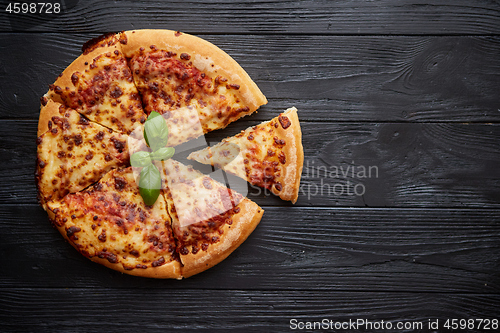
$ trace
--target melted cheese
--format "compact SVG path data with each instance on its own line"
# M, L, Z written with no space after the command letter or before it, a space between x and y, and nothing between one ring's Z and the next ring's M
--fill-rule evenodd
M153 206L145 206L132 174L131 168L119 170L114 170L105 175L97 184L87 190L74 194L67 195L63 200L48 203L49 210L55 213L55 224L60 228L64 228L68 237L85 256L107 259L111 263L121 263L126 270L158 266L176 260L176 249L171 227L171 221L168 215L164 198L161 195Z
M249 108L242 103L239 94L239 86L230 83L228 79L217 75L209 63L195 58L195 64L201 65L197 68L193 66L189 55L183 54L179 55L164 50L138 54L129 61L136 85L142 96L146 113L156 111L165 115L171 134L169 140L169 145L174 146L200 136L204 133L225 127L230 123L251 112ZM207 70L208 65L212 70Z
M62 109L61 114L52 118L49 130L38 138L38 151L37 174L39 191L43 201L58 200L68 193L73 193L81 190L100 179L109 169L128 164L129 159L126 136L114 132L88 120L72 109Z
M190 154L188 158L203 164L207 164L216 166L226 171L245 179L251 183L266 188L270 188L276 184L280 189L283 173L282 167L286 162L287 157L283 150L285 142L279 138L276 129L281 126L279 117L276 118L245 130L233 137L227 138L223 140L218 144ZM291 108L281 116L285 118L288 112L296 112L296 108Z
M117 131L124 133L129 133L140 123L145 122L145 117L137 90L134 84L130 70L122 53L117 50L101 54L94 58L92 62L86 62L82 70L64 74L69 75L72 84L68 86L60 86L58 80L50 89L49 96L55 100L61 99L66 106L76 109L93 121Z
M200 222L209 220L219 215L223 214L237 206L243 197L220 183L190 167L180 163L171 159L161 163L161 170L168 193L169 210L173 217L174 225L185 227Z

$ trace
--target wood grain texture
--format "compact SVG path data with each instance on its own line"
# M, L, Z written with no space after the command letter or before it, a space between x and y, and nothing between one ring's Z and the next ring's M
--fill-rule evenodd
M500 217L497 210L475 209L386 209L340 208L319 209L309 208L266 207L262 221L245 243L219 265L203 273L181 281L148 279L125 275L91 262L74 250L50 224L44 211L38 206L2 205L0 209L0 266L9 268L0 272L0 289L5 287L128 288L181 289L324 290L353 291L477 293L500 294Z
M497 166L500 159L500 126L495 124L452 124L384 123L376 124L313 122L304 122L302 126L304 151L305 155L301 184L297 206L329 207L333 206L383 207L500 207L500 171ZM0 178L0 204L37 204L34 177L37 121L5 120L0 123L0 166L4 172ZM248 197L262 206L288 205L277 197L257 187L248 186ZM223 131L217 131L206 136L209 142L216 142L258 122L246 117ZM194 165L204 172L212 172L194 161L181 160ZM276 116L267 114L268 119Z
M500 300L498 295L382 293L304 292L293 291L289 292L230 290L224 291L176 290L141 290L133 289L122 292L106 289L32 289L22 289L0 290L0 321L7 332L81 332L98 331L113 332L134 331L161 332L170 331L194 331L211 332L215 331L248 332L290 332L290 319L304 322L325 320L336 322L363 319L371 321L390 321L396 326L398 322L422 322L424 329L409 329L404 332L431 332L427 327L429 320L439 320L439 331L446 331L443 326L446 318L495 318L499 314L495 306ZM359 331L377 332L364 327L359 327ZM483 332L483 330L471 329L466 332ZM393 329L382 332L403 332Z
M404 332L452 332L442 327L446 319L499 318L500 296L500 93L500 2L496 0L331 0L152 1L60 0L65 10L62 15L9 15L0 7L0 169L0 332L169 332L174 331L289 332L292 317L302 321L365 319L376 321L440 322L439 329L415 328ZM34 181L35 142L40 96L46 92L48 84L81 53L82 43L105 32L144 28L171 29L199 35L222 48L244 67L270 101L255 114L206 137L211 143L270 118L290 106L298 107L304 136L305 162L300 199L295 206L249 187L249 197L265 208L264 218L253 234L232 255L212 269L183 281L155 280L124 275L94 263L80 255L52 228L44 211L37 205ZM359 177L361 167L377 166L377 177ZM352 195L355 186L366 191L363 195ZM403 330L359 330L374 332L398 332Z
M207 35L202 37L216 44L235 58L257 83L269 100L254 119L267 120L267 112L278 113L291 106L297 106L302 121L339 121L458 122L469 121L500 122L500 96L497 91L500 84L500 37L392 37L370 36L359 37L331 36L283 36L275 35L263 36ZM0 64L0 119L23 118L38 119L39 99L62 71L80 54L81 44L98 34L28 34L0 34L0 48L3 60Z
M479 0L404 1L394 0L370 1L355 0L329 1L290 1L270 0L262 1L248 0L235 2L231 1L218 1L214 2L200 1L131 1L111 2L104 0L84 1L67 0L61 1L66 9L59 15L17 15L1 12L0 21L0 31L29 31L50 32L69 31L73 32L86 31L98 32L127 30L145 28L164 28L194 33L235 33L252 34L259 33L344 34L483 34L500 33L498 22L500 6L497 1Z

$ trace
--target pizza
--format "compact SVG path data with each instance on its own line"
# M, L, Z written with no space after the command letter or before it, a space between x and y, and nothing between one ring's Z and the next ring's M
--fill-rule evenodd
M213 147L208 147L200 151L191 153L188 158L204 164L210 164L242 178L255 185L268 189L284 200L296 202L298 195L303 162L303 149L301 139L302 135L296 108L290 108L275 118L245 130L235 136L227 138Z
M168 146L173 147L197 138L211 131L221 129L242 117L251 114L268 100L240 65L218 47L197 37L169 30L139 30L108 34L87 42L82 49L83 53L64 70L41 99L37 144L36 180L39 200L54 225L71 245L91 260L121 272L137 276L178 279L191 276L212 267L227 257L251 234L261 220L264 210L255 203L211 177L173 159L153 161L161 175L158 199L148 206L141 194L138 177L141 168L129 161L134 152L150 149L143 134L148 116L161 114L168 126Z

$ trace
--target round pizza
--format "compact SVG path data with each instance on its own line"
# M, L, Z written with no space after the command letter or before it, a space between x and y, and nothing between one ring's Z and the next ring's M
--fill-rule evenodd
M84 44L82 54L64 70L42 98L38 129L36 178L39 200L54 225L71 245L91 260L121 272L138 276L181 279L202 272L223 260L246 239L259 223L264 211L254 202L210 177L171 158L175 147L211 131L221 129L242 117L251 114L267 101L262 92L235 60L216 46L195 36L167 30L138 30L103 35ZM285 200L296 201L303 158L300 127L295 109L242 136L256 138L252 143L233 140L243 158L234 158L236 167L229 170L252 183L269 188ZM163 132L165 147L152 149L145 130L150 119L159 115L168 130ZM154 201L146 200L143 183L154 178L148 168L158 170L158 189ZM207 151L195 152L193 159L208 164ZM138 149L145 152L137 155L144 160L133 158ZM232 164L227 155L224 164Z

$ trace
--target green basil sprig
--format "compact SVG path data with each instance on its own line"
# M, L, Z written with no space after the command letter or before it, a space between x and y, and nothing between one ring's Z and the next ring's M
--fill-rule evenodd
M159 113L152 111L145 123L144 130L144 137L147 144L153 152L144 151L140 151L133 154L130 159L131 165L135 167L142 167L139 182L139 191L146 205L150 206L154 204L159 196L162 183L160 171L153 163L153 161L164 161L170 159L174 154L176 150L172 147L166 147L168 140L168 127L163 117Z
M175 153L175 149L172 147L163 147L150 154L150 157L152 160L163 161L170 159L174 154Z
M168 133L169 135L168 127L164 118L158 113L153 111L148 117L144 127L144 137L148 146L154 151L155 151L167 145L168 140Z
M135 153L131 156L131 157L130 161L132 166L135 167L146 167L152 163L150 155L150 153L146 151L140 151Z
M139 191L143 199L145 204L150 206L155 203L160 193L161 185L161 176L159 171L154 164L150 164L141 170L139 184Z

